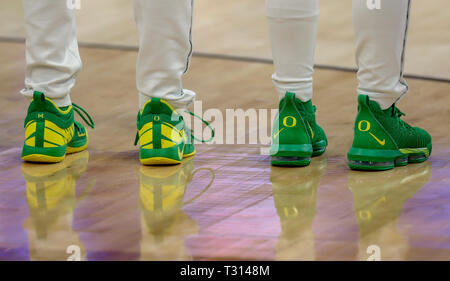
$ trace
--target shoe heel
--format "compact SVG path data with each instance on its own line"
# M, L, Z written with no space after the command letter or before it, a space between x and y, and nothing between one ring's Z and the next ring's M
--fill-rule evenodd
M282 144L278 145L272 145L270 150L271 160L271 164L275 166L306 166L310 164L313 151L311 144Z
M180 144L182 145L177 145L167 148L140 149L140 162L144 165L165 165L178 164L182 162L184 149L184 144Z
M21 159L28 162L49 163L56 163L61 162L65 158L66 150L66 146L57 147L49 148L39 147L35 147L24 145L23 147Z

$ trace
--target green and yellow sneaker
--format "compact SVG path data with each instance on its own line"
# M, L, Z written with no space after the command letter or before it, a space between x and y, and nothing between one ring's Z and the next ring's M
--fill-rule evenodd
M369 97L365 95L358 95L358 114L355 121L353 145L348 153L349 167L356 170L386 170L394 168L394 166L404 166L410 163L418 163L427 160L432 150L432 145L431 136L424 130L420 128L411 126L399 118L404 114L394 105L383 111L377 102L369 100Z
M77 105L73 104L67 107L59 108L49 99L42 93L35 91L33 97L33 99L29 106L27 115L24 122L25 130L25 140L22 152L22 160L32 162L54 163L62 161L65 157L66 153L73 153L85 150L88 144L88 137L86 129L79 123L74 120L74 109L90 127L94 128L94 124L87 112ZM81 114L80 110L87 116L88 120Z
M137 124L138 132L136 136L135 145L139 139L140 145L140 162L144 165L159 165L176 164L181 163L184 157L189 157L195 155L196 151L193 142L194 137L191 130L185 124L182 115L175 111L165 100L158 98L152 98L144 105L143 109L138 112L137 119ZM213 133L211 139L214 137L214 132L207 121L201 120L210 127ZM200 140L202 143L207 141ZM189 112L190 114L195 116L193 113Z
M315 116L316 107L312 105L312 101L303 102L296 98L294 93L287 92L285 96L280 102L279 107L279 111L275 119L272 137L272 145L270 150L271 160L271 164L277 166L307 166L311 161L311 157L322 155L325 152L327 144L327 138L322 128L316 123Z

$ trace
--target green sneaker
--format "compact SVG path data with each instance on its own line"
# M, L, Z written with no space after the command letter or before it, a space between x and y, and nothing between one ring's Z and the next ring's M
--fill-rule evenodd
M44 94L36 91L33 96L33 99L29 106L27 115L24 122L25 132L25 140L22 152L22 157L23 161L36 162L53 163L62 161L65 157L66 153L73 153L85 150L88 144L88 137L86 129L79 123L74 120L74 111L78 113L81 117L90 127L94 128L94 123L86 111L74 103L70 106L61 108L57 107L50 99L46 98ZM80 110L86 115L87 119L81 114Z
M356 170L386 170L394 168L394 166L404 166L410 163L418 163L427 160L432 150L432 145L431 136L423 129L416 127L412 127L399 118L404 114L394 105L383 111L377 102L369 100L369 97L365 95L358 95L358 114L355 121L353 145L348 153L349 167Z
M183 158L195 155L196 151L193 142L194 137L191 130L186 126L182 115L176 112L165 100L158 98L151 98L138 113L137 118L137 126L138 130L135 141L135 145L140 141L140 162L144 165L158 165L177 164L182 162ZM212 136L210 140L214 137L214 130L210 127L208 122L201 120L211 128L212 132ZM208 141L199 140L203 143ZM189 112L191 115L195 116L193 113Z
M284 98L280 101L279 110L274 122L274 126L272 136L272 145L270 150L271 160L271 164L277 166L307 166L311 161L311 157L322 155L325 152L327 144L327 138L322 128L316 123L315 116L316 107L312 105L312 101L303 102L296 98L294 93L287 92Z

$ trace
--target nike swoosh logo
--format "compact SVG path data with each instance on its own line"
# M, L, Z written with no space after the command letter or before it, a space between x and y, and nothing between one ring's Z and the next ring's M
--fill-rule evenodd
M286 128L283 128L280 130L275 134L274 135L274 139L276 139L281 132L282 131Z
M375 136L375 135L370 132L369 133L380 145L384 146L385 144L385 139L382 140L382 141Z
M183 151L180 147L178 150L178 155L180 160L182 160L183 155Z
M307 120L307 124L310 130L312 137L313 140L314 138L314 133L311 127L309 122Z

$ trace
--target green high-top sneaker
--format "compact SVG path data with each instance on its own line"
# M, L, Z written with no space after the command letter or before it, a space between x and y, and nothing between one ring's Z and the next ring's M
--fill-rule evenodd
M386 170L394 168L394 166L403 166L409 163L418 163L427 160L430 155L432 148L431 136L424 130L420 128L411 126L399 118L404 114L394 105L383 111L377 102L369 100L369 97L365 95L358 95L358 113L355 121L353 145L348 153L349 167L356 170Z
M277 166L307 166L311 161L311 157L322 155L325 152L327 144L327 138L322 128L316 123L315 116L316 107L312 105L312 101L303 102L296 98L294 93L287 92L285 96L279 103L279 111L274 121L274 126L272 136L272 145L270 150L271 160L271 164Z

